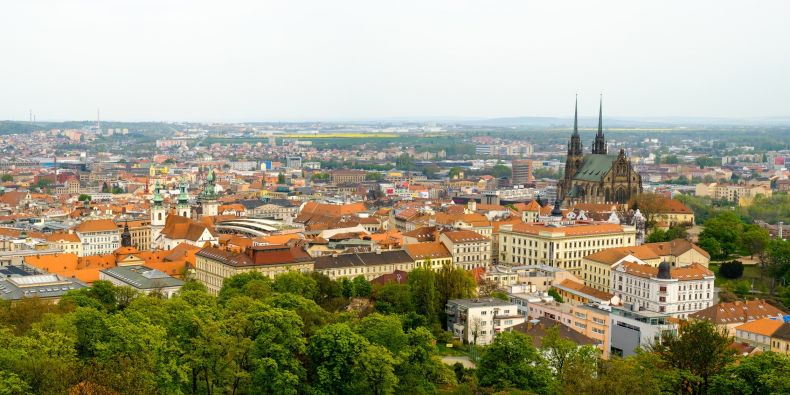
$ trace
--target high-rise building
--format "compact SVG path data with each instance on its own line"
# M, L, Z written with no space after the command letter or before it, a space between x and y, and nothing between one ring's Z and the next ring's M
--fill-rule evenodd
M523 185L533 181L532 168L532 160L512 160L512 185Z

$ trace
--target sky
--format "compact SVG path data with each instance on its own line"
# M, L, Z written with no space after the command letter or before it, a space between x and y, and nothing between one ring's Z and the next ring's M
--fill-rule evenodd
M579 93L580 116L597 116L598 96L603 91L605 117L717 117L738 118L790 116L790 2L785 0L737 1L721 0L603 1L491 1L437 0L359 1L325 0L310 1L86 0L6 0L0 3L0 119L27 120L31 109L39 120L95 120L98 107L104 120L232 122L244 121L490 118L526 116L572 116L574 95Z

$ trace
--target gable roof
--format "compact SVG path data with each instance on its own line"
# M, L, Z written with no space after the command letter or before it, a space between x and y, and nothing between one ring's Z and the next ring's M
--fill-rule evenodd
M752 333L765 336L771 336L781 327L784 322L780 319L764 318L745 323L736 327L735 329L738 330Z
M403 247L414 260L420 260L430 258L447 258L452 256L445 246L441 243L437 242L429 242L425 243L408 244Z
M387 251L364 253L345 254L333 256L323 256L316 259L315 266L315 270L325 269L380 265L391 264L413 263L414 261L408 253L404 250Z
M198 241L203 234L207 229L214 237L214 233L205 225L182 216L171 214L167 218L164 227L161 232L161 234L172 240L183 240Z
M759 299L754 300L730 302L726 303L721 303L709 307L692 314L688 316L693 319L703 319L708 320L716 324L727 325L725 324L743 323L763 318L783 316L783 312L777 308L769 304L765 300Z
M617 159L617 155L589 154L584 156L582 166L573 177L572 179L590 181L598 181L611 170L613 163Z
M81 233L96 232L115 231L119 231L117 224L113 221L109 219L99 219L97 220L92 220L84 221L77 225L75 228L76 231Z

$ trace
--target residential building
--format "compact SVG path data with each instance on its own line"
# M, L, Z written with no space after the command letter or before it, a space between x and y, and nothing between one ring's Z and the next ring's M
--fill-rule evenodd
M140 293L148 295L153 294L157 294L169 299L179 291L184 283L182 280L174 278L161 271L138 265L130 266L118 266L113 268L105 269L100 271L100 280L108 281L117 286L124 286L129 287Z
M335 170L330 173L330 180L335 184L358 184L364 182L366 177L366 172L362 170L358 170L338 169L340 170Z
M345 278L352 279L358 276L362 276L368 280L370 280L386 274L390 274L397 270L409 272L415 268L415 260L404 250L391 250L389 251L380 251L364 253L344 254L337 254L319 257L315 261L315 271L323 274L334 280Z
M745 323L735 327L735 341L747 343L765 352L772 350L772 338L774 334L784 323L783 319L777 318L764 318Z
M428 268L437 271L442 268L445 264L453 264L453 257L444 244L437 242L426 242L424 243L417 243L407 244L403 246L404 250L409 254L414 261L414 268Z
M729 302L717 304L697 312L689 315L689 319L698 320L706 320L710 321L716 325L724 327L727 329L729 336L735 336L735 328L745 323L764 318L783 318L783 312L777 308L769 304L765 300L759 299L753 300Z
M636 354L636 349L646 348L659 343L664 336L676 336L678 332L678 326L668 314L649 311L636 311L626 308L612 306L610 316L610 356L628 357Z
M151 235L151 224L149 220L135 220L131 221L117 222L117 226L122 230L128 223L129 232L131 236L131 246L141 251L149 250L152 242Z
M785 354L790 354L790 323L785 322L771 335L771 351L773 352Z
M661 263L658 267L634 262L623 262L612 268L612 293L617 294L625 305L633 305L634 309L651 311L669 315L678 318L686 318L691 314L711 306L714 299L714 282L715 276L713 272L699 264L676 268L672 268L668 262Z
M225 278L246 272L257 271L268 277L273 278L277 275L291 271L297 271L305 273L313 271L314 259L299 247L293 247L285 245L270 245L268 246L256 246L247 248L244 253L231 252L213 247L205 247L196 253L196 260L195 275L197 280L204 284L209 292L216 295L222 287Z
M485 267L489 265L491 256L491 239L476 232L469 230L459 230L457 231L449 231L441 233L439 240L453 256L453 261L455 265L464 269L469 270L480 267Z
M111 253L120 247L120 238L121 230L111 219L99 219L97 220L91 220L83 221L74 228L74 231L79 238L82 245L82 252L84 256L100 255Z
M495 298L482 298L478 299L457 299L449 300L446 305L447 327L455 336L467 343L481 345L490 344L498 333L511 330L514 326L524 323L526 319L523 315L519 315L515 304Z
M635 262L656 267L662 262L668 262L671 267L683 267L698 263L704 267L708 266L710 255L698 246L684 239L677 239L669 242L651 243L635 246L608 248L586 256L582 260L583 264L580 276L586 284L604 292L611 292L612 288L611 279L611 269L623 262Z
M71 232L59 232L46 235L45 239L51 248L59 249L66 253L71 253L80 256L84 256L82 249L83 245L78 235Z
M208 244L215 246L218 244L218 236L208 227L201 222L194 221L187 217L170 214L167 218L166 222L157 239L152 240L157 249L168 250L172 249L182 243L186 243L198 247L202 247Z
M12 302L30 298L36 298L50 302L57 303L63 295L70 291L87 287L87 285L77 279L55 274L43 274L26 266L5 266L0 269L0 299L9 300Z
M580 304L562 303L554 301L539 300L528 302L527 310L530 319L538 319L542 317L557 321L586 336L596 340L596 345L602 352L604 358L608 357L609 351L609 312L607 306L585 305Z
M522 185L530 183L534 180L532 173L533 166L532 161L533 160L525 159L523 160L514 160L511 162L512 166L511 172L512 170L511 185Z
M718 200L725 200L730 202L737 203L742 206L748 206L756 195L763 195L767 197L772 196L772 191L769 185L724 184L718 183L712 183L708 184L700 183L695 186L695 196L708 197Z
M631 226L607 223L597 223L577 222L566 225L561 225L553 223L525 223L501 225L499 229L499 260L500 264L523 265L547 265L564 269L577 274L583 270L582 261L583 257L606 248L636 245L636 229Z

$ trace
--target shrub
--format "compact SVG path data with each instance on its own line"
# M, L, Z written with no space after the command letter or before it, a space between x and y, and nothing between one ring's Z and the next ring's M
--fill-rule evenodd
M744 267L742 262L735 260L722 263L719 270L719 274L723 277L729 279L735 279L739 278L743 275Z

